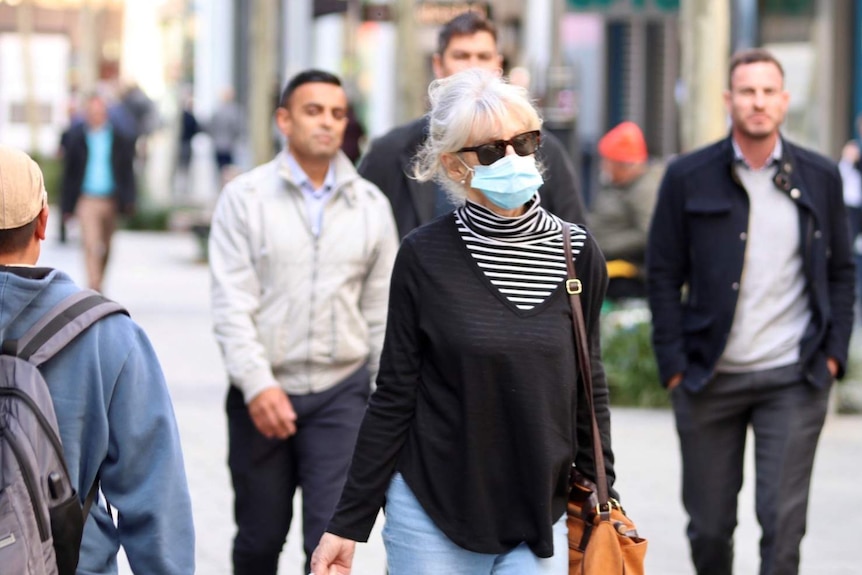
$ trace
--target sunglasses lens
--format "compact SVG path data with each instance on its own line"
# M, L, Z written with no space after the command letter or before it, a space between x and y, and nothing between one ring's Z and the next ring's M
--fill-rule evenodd
M526 156L535 153L538 147L538 132L530 132L519 135L512 139L512 145L515 152L521 156Z
M525 156L530 155L536 152L539 146L540 136L538 131L533 131L516 136L508 141L500 141L484 144L467 150L475 151L480 164L487 166L492 164L505 156L507 146L511 144L515 152L520 156Z
M486 166L492 164L505 156L505 147L502 147L496 143L489 143L478 147L476 150L477 158L481 164Z

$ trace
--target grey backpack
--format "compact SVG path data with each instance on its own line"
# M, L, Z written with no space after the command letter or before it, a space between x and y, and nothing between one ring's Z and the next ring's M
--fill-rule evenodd
M114 313L127 313L123 307L91 290L76 293L60 302L19 339L3 341L0 351L0 573L20 575L75 575L85 520L98 490L98 480L93 484L83 508L69 475L62 448L55 411L48 386L38 368L99 319Z

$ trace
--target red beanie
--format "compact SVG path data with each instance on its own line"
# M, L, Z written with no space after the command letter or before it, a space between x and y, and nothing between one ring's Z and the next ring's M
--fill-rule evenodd
M646 145L642 131L636 124L630 121L620 123L599 140L598 149L600 155L609 160L628 163L638 163L645 162L648 158Z

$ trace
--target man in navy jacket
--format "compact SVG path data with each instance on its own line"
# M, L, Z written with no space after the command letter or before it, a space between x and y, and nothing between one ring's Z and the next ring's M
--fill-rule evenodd
M670 390L682 452L683 501L690 518L687 532L697 574L731 574L738 491L742 484L743 456L747 427L752 426L756 440L756 512L764 535L760 541L761 575L797 574L800 542L805 531L808 494L815 450L826 413L830 383L844 373L853 320L854 270L839 173L833 162L782 139L779 129L789 105L781 65L768 51L754 48L733 56L725 99L732 124L730 137L680 158L670 165L661 184L647 248L649 301L653 317L653 342L662 382Z
M131 215L134 211L137 191L134 171L135 139L110 121L105 100L100 96L94 94L87 99L85 121L71 127L64 139L64 162L61 204L64 221L74 214L79 221L89 288L101 291L110 252L112 238L117 225L118 215Z

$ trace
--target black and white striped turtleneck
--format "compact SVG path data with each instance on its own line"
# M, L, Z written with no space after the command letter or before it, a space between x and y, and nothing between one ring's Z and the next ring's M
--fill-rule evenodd
M489 280L506 298L520 309L529 310L542 303L566 277L566 269L560 219L540 207L540 199L538 194L526 206L525 214L515 217L503 217L480 205L469 201L455 212L456 223L460 234L473 258ZM576 259L587 237L583 228L573 224L571 229L573 254Z

